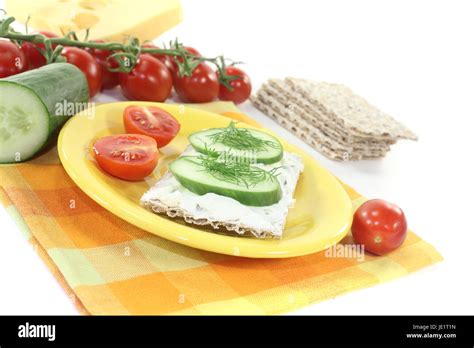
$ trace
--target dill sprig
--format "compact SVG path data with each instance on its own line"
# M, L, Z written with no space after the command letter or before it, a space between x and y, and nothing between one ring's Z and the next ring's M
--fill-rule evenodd
M212 156L199 155L201 156L190 156L190 160L195 160L204 168L201 170L208 173L218 180L243 186L247 188L253 187L262 182L268 180L276 180L278 167L268 171L253 165L247 162L243 162L228 160ZM224 155L223 158L227 158Z
M220 143L233 148L241 150L254 150L258 151L265 150L266 147L276 148L279 146L275 142L268 140L261 139L254 136L248 129L244 128L238 128L234 125L238 122L231 121L227 127L216 133L212 134L208 136L213 144Z

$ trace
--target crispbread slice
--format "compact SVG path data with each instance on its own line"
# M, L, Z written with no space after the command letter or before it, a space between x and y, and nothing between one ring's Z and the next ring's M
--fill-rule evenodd
M296 106L300 109L304 110L304 115L308 121L332 137L343 143L350 143L348 144L359 143L368 146L381 144L387 146L394 144L397 140L388 137L376 138L368 137L365 135L359 135L349 129L345 129L342 124L329 115L326 115L323 110L316 105L311 103L297 92L292 87L286 80L276 79L270 79L267 84L263 84L259 91L265 90L271 94L278 95L280 100L287 100L286 104L291 108Z
M273 97L262 93L257 94L256 99L268 107L265 109L277 122L296 134L300 138L304 140L312 139L316 142L328 148L340 153L344 153L351 157L349 154L365 154L371 154L371 157L380 153L384 154L389 150L389 146L381 147L383 146L372 147L357 145L344 144L326 134L316 127L305 121L300 115L298 108L294 107L291 111L282 103ZM257 101L253 100L256 105Z
M322 142L331 148L350 152L367 151L382 151L386 152L390 149L389 144L385 141L372 141L362 138L357 138L357 141L353 141L354 138L348 138L340 135L329 126L314 122L315 118L304 109L287 98L277 90L270 86L264 86L258 92L256 96L264 103L268 103L273 109L277 109L279 115L283 115L292 123L292 127L294 127L300 131L304 132Z
M285 80L293 89L306 98L313 104L317 105L324 113L334 118L343 128L348 129L359 134L369 136L375 138L382 138L387 137L397 139L405 139L418 140L415 134L392 117L370 104L364 99L356 94L350 89L344 85L322 82L317 82L295 78L286 78Z
M335 142L320 132L316 128L314 133L301 129L291 121L287 109L283 107L279 109L277 108L278 102L271 103L267 100L262 100L261 95L260 95L251 99L253 103L257 108L270 117L286 129L327 157L331 159L340 161L368 159L383 157L388 150L373 150L367 149L355 150L352 148L346 148L340 145L335 146Z

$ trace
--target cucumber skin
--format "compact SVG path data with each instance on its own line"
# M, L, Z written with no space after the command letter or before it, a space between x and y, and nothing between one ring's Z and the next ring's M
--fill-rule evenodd
M89 98L89 93L87 79L80 69L73 65L68 63L54 63L39 68L5 78L0 80L0 83L10 83L19 85L29 89L40 98L48 112L49 116L49 132L48 139L72 116L64 115L55 115L56 108L56 104L65 101L75 103L87 103ZM45 146L42 146L39 151Z
M256 161L257 163L268 164L272 164L280 161L283 157L283 152L284 150L282 144L273 136L269 134L265 133L267 135L275 139L277 144L279 145L280 151L279 155L274 157L258 157L258 155ZM203 154L208 155L209 155L209 151L205 147L201 145L196 141L193 139L199 137L199 135L207 131L205 130L201 131L199 131L192 134L188 137L188 140L195 150Z
M244 205L257 207L268 206L279 202L282 196L281 185L278 182L278 190L271 196L267 193L259 198L257 196L245 191L241 191L222 188L216 189L216 187L211 185L201 183L181 175L173 167L173 162L169 164L169 169L180 184L190 191L198 195L203 195L207 193L213 193L232 198Z

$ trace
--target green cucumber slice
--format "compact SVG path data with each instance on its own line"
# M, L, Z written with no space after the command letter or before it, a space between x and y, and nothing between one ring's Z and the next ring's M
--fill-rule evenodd
M77 109L86 108L88 99L88 85L84 74L74 65L67 63L55 63L43 67L5 78L0 80L0 163L22 162L29 159L41 150L49 141L53 139L56 132Z
M257 163L270 164L275 163L281 160L283 156L283 148L280 142L273 136L257 130L248 128L237 128L233 122L227 128L213 128L193 133L189 137L189 141L195 150L204 154L223 154L227 157L233 158L238 161L242 160L251 163Z
M252 206L268 206L276 203L281 199L282 193L280 185L275 175L256 166L234 162L216 162L216 159L202 155L200 156L181 156L170 164L169 168L171 172L180 184L192 192L201 195L208 193L213 193L232 198L245 205ZM226 166L224 174L215 167L210 166L208 161L219 166ZM216 168L215 171L209 168Z

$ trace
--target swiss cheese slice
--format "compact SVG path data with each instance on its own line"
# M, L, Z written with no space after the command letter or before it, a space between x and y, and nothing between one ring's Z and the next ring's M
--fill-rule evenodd
M152 40L181 21L182 17L181 5L179 0L54 0L37 0L33 1L19 0L6 0L6 9L8 14L15 17L19 21L25 23L30 15L29 25L38 30L46 30L61 35L73 30L78 33L79 38L83 38L89 27L89 39L102 39L108 41L117 41L121 42L129 36L137 37L141 41Z

